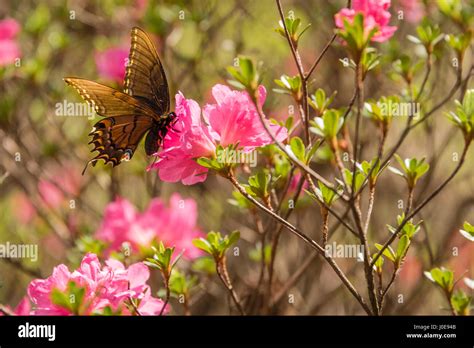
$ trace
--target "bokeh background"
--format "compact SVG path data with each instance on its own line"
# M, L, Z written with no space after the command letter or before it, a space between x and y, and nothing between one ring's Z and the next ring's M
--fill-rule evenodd
M106 205L117 196L125 197L140 210L145 209L153 197L161 197L166 201L174 191L198 202L198 224L203 231L215 230L228 233L236 229L241 230L240 257L229 257L229 270L237 290L244 298L252 294L259 275L255 249L259 239L252 215L228 203L232 195L232 186L222 178L211 175L204 183L192 186L161 182L155 171L145 171L151 161L140 147L132 160L113 169L99 164L81 176L82 168L90 157L87 135L97 118L56 116L56 103L82 101L75 91L63 82L64 76L79 76L120 88L111 66L116 55L129 49L130 28L137 24L153 36L166 69L172 97L179 91L203 105L212 101L210 90L215 83L225 83L229 77L226 70L240 53L262 62L265 71L263 83L269 92L265 108L266 115L284 121L289 113L290 97L271 92L282 73L293 75L297 72L286 41L275 31L279 18L274 1L197 1L15 1L5 0L0 5L0 19L13 17L21 26L15 39L21 52L20 64L8 64L0 68L0 243L33 243L39 246L39 261L0 259L0 302L14 307L25 294L27 284L35 278L48 276L55 265L63 263L75 268L85 252L78 241L92 235L100 225ZM441 293L423 275L423 271L442 265L453 268L457 277L474 277L474 247L457 232L464 221L474 222L474 168L471 152L466 164L456 179L418 216L424 220L421 232L417 236L398 280L387 299L387 314L447 314ZM279 314L361 314L361 310L330 269L320 258L311 258L312 250L284 231L275 270L276 284L281 288L306 262L306 273L286 291L294 296L294 303L288 303L286 294L274 311ZM366 83L366 98L377 98L382 95L401 94L403 82L394 78L391 62L404 52L415 59L423 57L423 51L406 39L424 17L428 17L446 33L456 33L460 30L439 12L436 1L393 1L391 24L399 27L391 42L378 46L382 54L382 63L369 77ZM454 104L450 102L409 136L399 151L402 157L426 157L432 168L416 191L416 198L431 191L456 165L452 157L462 149L462 138L442 114ZM333 34L333 15L345 5L345 1L296 1L284 0L284 11L292 10L305 24L312 23L299 45L304 65L308 68ZM323 88L328 94L337 89L336 108L347 105L353 93L353 74L338 61L346 56L344 48L335 41L313 76L309 89ZM381 178L370 235L372 240L380 242L389 236L385 224L393 224L398 213L398 200L406 198L403 179L387 172ZM193 271L190 264L183 267L197 275L201 281L193 296L192 314L228 314L227 297L217 278ZM444 96L455 81L455 72L452 66L453 53L444 42L436 53L432 75L428 83L431 105ZM308 235L317 238L320 225L319 207L304 197L292 218ZM364 158L369 159L376 149L375 127L365 119L362 133ZM338 260L356 286L363 290L364 280L362 265L351 260ZM333 172L322 149L313 167L324 175L331 176ZM386 144L389 149L395 142L405 121L396 119ZM341 243L355 241L348 231L339 228L334 237ZM472 55L469 51L464 61L465 71L472 65ZM160 283L159 277L153 277L153 287L158 290ZM175 313L181 313L180 307L172 302ZM405 18L397 19L400 9ZM398 303L400 293L404 303Z

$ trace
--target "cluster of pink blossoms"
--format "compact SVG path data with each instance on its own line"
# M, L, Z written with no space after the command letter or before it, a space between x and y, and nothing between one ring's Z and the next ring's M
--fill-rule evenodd
M180 181L185 185L192 185L206 180L208 169L201 166L196 162L197 158L202 157L213 158L216 154L216 146L220 145L224 147L231 145L238 145L238 149L244 152L250 152L259 147L273 143L272 139L268 134L261 123L255 106L247 93L233 90L226 86L218 84L212 88L212 94L216 103L207 105L203 108L201 117L201 109L195 100L187 99L180 93L176 95L176 105L175 110L178 120L175 126L168 133L163 142L163 151L157 154L158 160L150 168L158 170L160 179L166 182L176 182ZM283 141L287 136L287 129L266 121L278 141ZM263 104L266 98L266 89L260 85L259 90L259 101Z
M335 16L336 27L341 29L344 28L344 19L351 24L356 14L361 13L364 15L364 24L365 32L369 33L372 29L377 28L377 31L371 39L372 41L381 42L387 41L394 33L397 29L397 27L388 25L390 20L391 15L388 10L391 4L391 0L354 0L351 8L342 8Z
M138 251L142 248L149 248L153 241L162 241L166 246L175 247L178 253L184 251L184 257L192 259L201 255L200 250L193 246L192 240L203 236L202 232L197 226L198 215L196 202L192 199L184 199L177 192L171 196L168 206L158 198L153 199L146 210L142 213L136 211L135 207L128 201L122 198L118 198L107 206L102 224L94 236L108 245L107 252L121 250L123 243L129 243L133 251Z
M14 63L16 58L20 57L20 50L18 45L15 39L20 30L20 26L16 20L12 19L5 19L0 21L0 66Z
M55 267L51 276L45 279L35 279L28 285L28 296L33 305L30 315L72 315L71 310L53 303L52 293L55 289L65 293L69 282L73 282L79 287L85 288L85 293L82 303L80 315L101 314L107 307L115 313L120 312L123 316L132 314L128 305L132 299L136 302L136 307L141 315L159 315L164 304L162 300L151 296L151 290L146 282L150 275L148 267L142 263L136 263L126 268L121 262L111 259L106 262L106 266L101 265L96 255L88 253L84 258L79 268L72 272L63 264ZM27 314L24 309L28 310L28 304L24 300L21 307L14 312L18 314Z

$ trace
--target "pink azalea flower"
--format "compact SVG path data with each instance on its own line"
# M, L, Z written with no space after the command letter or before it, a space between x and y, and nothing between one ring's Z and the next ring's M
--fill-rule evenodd
M184 256L189 259L193 259L202 255L202 252L192 244L192 239L203 237L203 233L196 227L198 215L197 205L195 199L184 199L176 193L171 196L168 207L157 200L153 200L144 215L150 219L157 219L159 222L157 237L167 246L174 246L178 252L184 251Z
M206 177L207 169L196 163L195 158L202 157L211 157L215 152L215 142L210 133L210 128L201 121L201 110L198 104L193 100L184 98L181 93L176 95L176 104L175 111L178 120L175 126L170 130L165 138L163 146L163 150L159 155L158 161L150 167L158 170L160 179L167 182L175 182L180 181L185 185L191 185L196 183L205 181Z
M81 177L78 171L74 168L70 166L64 166L53 170L50 179L40 179L38 185L38 191L42 200L51 208L57 208L67 199L66 195L77 196L79 193L81 181Z
M5 19L0 21L0 66L4 66L10 64L14 62L16 58L20 57L20 50L15 38L20 30L20 26L16 20L12 19Z
M239 149L248 152L272 143L272 139L266 132L262 125L257 112L250 98L246 92L234 91L226 86L218 84L212 88L212 94L217 104L207 104L203 109L204 123L201 119L201 110L195 101L186 98L181 94L176 95L176 112L178 121L174 129L170 130L165 138L163 145L163 151L158 154L158 161L149 168L158 170L160 179L169 182L181 181L185 186L205 181L208 169L196 164L195 159L201 157L213 158L218 143L224 147L238 144ZM286 129L277 125L269 124L269 126L279 141L286 139L287 135ZM266 97L266 89L260 85L259 90L260 96L259 100L263 104Z
M399 0L399 6L400 8L403 12L407 21L411 23L416 23L420 22L425 14L423 4L421 0Z
M192 239L204 236L197 226L197 205L193 199L184 199L176 193L171 196L169 207L157 198L152 200L146 211L142 213L137 212L133 205L125 199L119 198L107 206L104 218L101 226L94 236L108 244L107 253L120 250L124 243L129 243L134 251L150 247L154 241L162 241L165 245L170 247L174 246L178 252L184 251L184 256L190 260L201 255L200 251L192 245Z
M31 304L27 296L25 296L19 303L15 309L13 311L9 306L5 306L6 310L10 312L14 315L21 316L26 316L30 314L31 308ZM4 316L2 312L0 312L0 316Z
M357 13L362 13L364 16L365 33L369 33L372 29L377 28L377 31L370 41L382 42L387 41L394 33L397 29L397 26L388 26L391 15L388 10L392 1L388 0L354 0L351 9L347 8L341 9L335 16L335 23L337 28L344 28L344 19L351 23Z
M29 224L33 220L36 215L36 210L31 202L29 198L24 192L19 192L14 194L11 201L12 205L11 206L14 215L19 222L23 224Z
M28 287L28 295L33 303L32 315L73 315L70 310L53 303L52 296L53 290L66 291L69 282L73 282L78 286L85 289L85 293L80 314L85 315L100 314L107 306L115 311L119 310L123 314L131 314L126 305L130 299L139 301L138 311L143 315L155 315L159 314L164 303L159 299L151 297L151 289L146 283L150 275L147 267L142 263L133 264L127 269L123 264L116 260L108 260L105 267L101 265L96 255L88 253L84 258L79 268L71 273L64 264L55 267L51 276L45 279L37 279L32 281Z
M116 251L121 249L123 243L127 242L130 243L133 250L137 251L140 247L149 246L155 237L158 226L145 219L139 214L131 203L125 199L118 197L115 201L107 205L101 226L95 235L96 238L105 242L109 245L109 251Z
M102 78L118 82L122 82L125 76L125 68L129 52L129 49L118 47L114 47L106 50L102 52L97 52L95 55L95 60L97 69L99 74Z
M299 182L302 176L303 175L299 172L294 175L293 176L288 188L288 194L291 195L295 194L297 190ZM309 186L308 182L305 180L302 187L302 193L304 192L303 190L307 189Z

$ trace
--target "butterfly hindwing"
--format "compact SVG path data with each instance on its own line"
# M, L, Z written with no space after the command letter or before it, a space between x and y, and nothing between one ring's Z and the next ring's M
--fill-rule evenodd
M105 163L111 162L115 168L123 160L127 160L131 159L140 141L143 137L153 126L153 119L147 116L139 115L121 115L123 116L109 117L101 120L95 124L91 133L89 135L93 137L90 143L95 147L91 152L98 151L98 155L89 161L94 165L99 159L103 159Z
M155 111L158 115L163 115L169 112L170 104L168 85L165 73L155 46L152 41L144 31L138 27L134 27L131 32L131 45L124 83L124 92L131 96L142 99L152 106Z

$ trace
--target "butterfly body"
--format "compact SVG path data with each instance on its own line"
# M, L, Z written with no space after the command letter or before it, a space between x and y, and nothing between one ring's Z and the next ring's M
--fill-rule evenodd
M168 130L172 127L176 119L176 114L170 111L170 102L168 86L165 73L154 44L145 32L139 28L133 27L131 34L131 47L127 65L123 92L96 82L79 78L64 78L65 82L75 88L84 100L92 106L97 114L104 117L95 124L90 134L92 138L89 144L93 144L92 152L97 151L97 155L87 163L94 166L99 159L103 159L106 164L110 162L115 167L123 161L127 161L131 159L139 143L146 135L145 144L146 155L152 155L158 151Z

